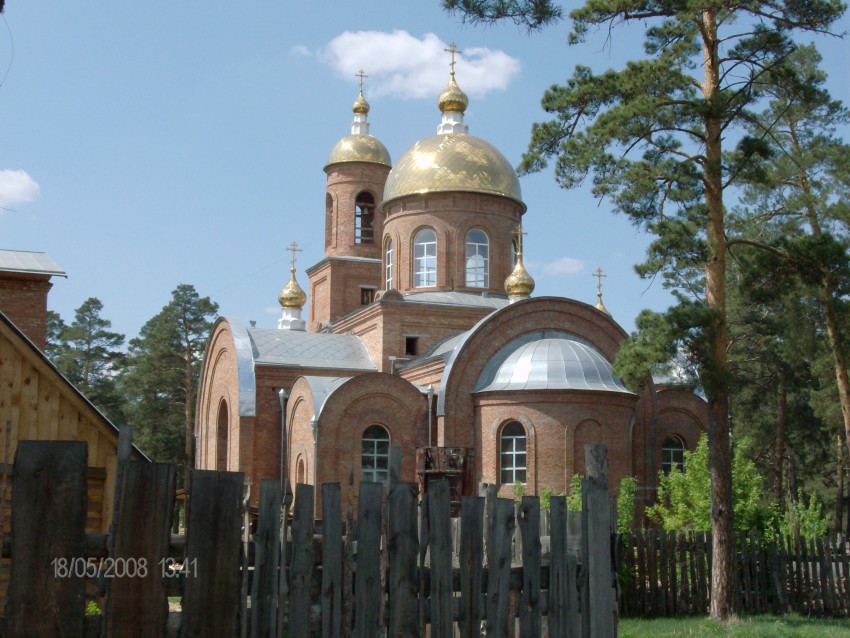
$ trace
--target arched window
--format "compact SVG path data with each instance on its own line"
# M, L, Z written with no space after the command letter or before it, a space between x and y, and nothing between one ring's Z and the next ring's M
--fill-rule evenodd
M326 193L326 217L325 222L326 226L325 233L325 245L326 249L330 245L333 232L333 206L334 202L330 193Z
M389 479L389 451L390 439L388 431L380 425L371 425L363 432L361 459L361 480L375 482L387 483Z
M518 242L516 238L511 239L511 270L513 270L516 265L518 249Z
M222 399L219 405L216 428L217 432L216 443L216 469L220 471L227 471L227 453L229 428L228 409L226 401Z
M303 457L299 455L296 465L296 484L306 484L306 465Z
M436 235L434 231L426 228L421 230L415 235L414 242L414 287L427 287L436 285L437 262L437 250Z
M465 281L467 286L474 287L485 288L489 286L489 244L487 235L481 230L475 229L467 232L465 243L465 260L466 268Z
M362 192L357 196L355 204L355 243L359 244L364 243L372 243L374 240L374 218L375 206L373 196L367 192Z
M510 485L518 482L526 484L526 433L524 428L518 421L511 421L503 427L500 436L500 459L499 463L500 475L500 484L505 485Z
M389 290L393 288L393 270L394 264L393 260L394 258L393 243L392 239L388 239L386 243L385 258L385 290Z
M661 467L663 472L666 474L670 473L674 468L680 471L684 469L684 455L685 447L683 441L679 438L675 436L666 437L662 446Z

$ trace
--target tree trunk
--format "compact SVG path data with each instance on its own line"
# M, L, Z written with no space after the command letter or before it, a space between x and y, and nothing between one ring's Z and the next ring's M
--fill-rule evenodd
M787 404L787 390L783 381L779 391L779 399L777 421L777 426L774 455L774 481L773 488L777 504L778 504L781 511L784 500L783 481L783 469L786 446Z
M713 312L710 325L706 327L706 356L703 379L708 399L709 421L709 467L711 478L711 512L713 544L712 579L710 614L714 620L726 620L733 612L734 537L733 530L731 453L729 411L725 291L726 265L725 210L723 203L722 162L722 122L717 113L723 110L716 105L720 98L720 86L716 10L709 10L702 14L701 30L703 42L705 80L702 87L705 104L706 160L704 173L705 197L708 219L707 231L708 259L706 266L706 303Z
M837 491L836 500L835 529L836 533L841 534L844 521L843 510L844 512L844 479L846 460L845 445L840 434L837 438Z

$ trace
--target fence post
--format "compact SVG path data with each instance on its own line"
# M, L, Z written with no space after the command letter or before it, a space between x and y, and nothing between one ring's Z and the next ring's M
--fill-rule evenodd
M278 570L280 558L279 539L280 531L281 491L279 479L263 479L260 485L259 511L256 531L254 535L254 564L251 603L251 636L258 637L278 636L277 624L278 580Z
M87 446L85 442L19 441L13 468L14 485L12 495L11 532L11 572L6 609L6 635L10 637L84 635L84 602L85 572L88 568L85 556L85 530L87 511Z
M582 618L583 634L599 638L613 638L616 634L614 618L615 608L615 594L611 564L611 537L608 489L608 469L607 448L600 444L585 446L585 457L586 477L582 483L583 505L583 553L584 567L588 576L588 604L584 608L588 610L588 618Z

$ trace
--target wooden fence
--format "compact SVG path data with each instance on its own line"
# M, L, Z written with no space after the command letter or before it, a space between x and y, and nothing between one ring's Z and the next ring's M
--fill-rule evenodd
M804 615L850 616L850 549L845 539L802 539L798 542L786 537L764 538L755 531L737 538L735 597L737 611L744 613L785 613L791 610ZM617 537L616 547L620 612L622 616L667 616L709 613L712 538L710 533L679 533L656 530L643 530Z
M84 442L21 442L18 447L13 472L10 588L4 623L7 636L165 636L178 630L183 637L365 636L489 636L561 636L605 638L616 635L616 605L612 567L606 455L603 445L586 448L587 477L583 486L582 567L566 546L568 514L564 497L551 499L551 537L548 562L542 560L538 498L525 496L517 509L512 500L464 497L461 507L461 539L458 557L452 555L449 486L445 481L434 481L420 507L417 485L361 483L356 512L343 511L338 484L321 485L322 514L320 530L315 527L313 486L296 485L290 523L287 494L276 480L262 481L259 497L259 516L250 539L242 473L194 471L191 477L186 538L170 535L175 489L175 466L119 461L113 524L109 536L86 535L86 447ZM83 613L93 580L103 592L102 615L88 618ZM522 566L511 564L514 529L520 530ZM169 612L169 597L180 600L181 613Z

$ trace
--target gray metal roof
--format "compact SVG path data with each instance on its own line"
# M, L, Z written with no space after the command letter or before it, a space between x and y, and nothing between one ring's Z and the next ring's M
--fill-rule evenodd
M433 292L425 292L409 293L404 295L404 299L408 302L438 304L499 309L509 305L509 301L507 297L486 295L475 293L452 291L435 291Z
M50 275L67 277L67 274L46 253L42 252L20 251L0 249L0 271Z
M344 383L353 377L329 377L305 376L304 378L308 383L312 394L315 417L319 417L328 398Z
M613 372L611 364L592 346L584 340L566 333L553 331L539 331L522 335L502 348L484 367L473 392L517 390L584 390L614 392L631 394Z
M343 335L294 331L274 329L246 328L252 344L254 363L270 365L371 371L378 370L361 339L354 335Z

